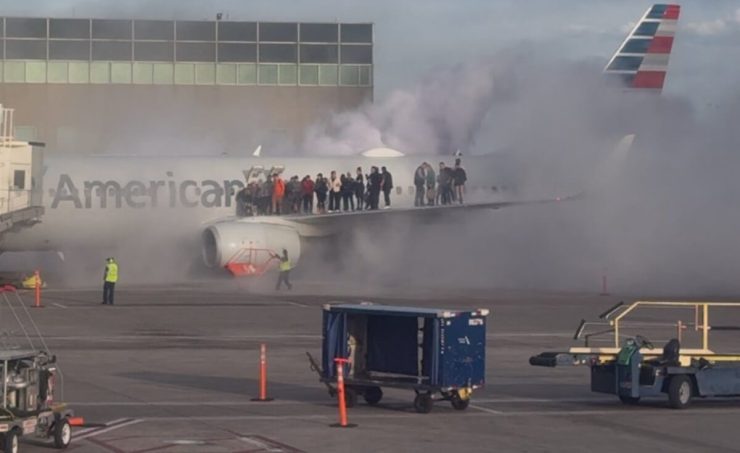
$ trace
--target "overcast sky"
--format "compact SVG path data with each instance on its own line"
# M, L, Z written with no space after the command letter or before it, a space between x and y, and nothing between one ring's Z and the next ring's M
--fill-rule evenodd
M606 60L621 42L630 25L650 6L652 2L636 0L468 0L212 0L207 2L200 0L0 0L3 14L10 16L197 19L211 19L220 11L230 20L298 21L350 21L373 22L375 26L376 99L382 98L395 89L408 87L435 66L466 61L494 54L499 50L525 44L536 50L569 60L592 59ZM665 93L689 96L699 111L721 103L724 95L737 92L736 84L740 77L740 5L737 0L684 0L682 4L680 31L675 44L665 89Z

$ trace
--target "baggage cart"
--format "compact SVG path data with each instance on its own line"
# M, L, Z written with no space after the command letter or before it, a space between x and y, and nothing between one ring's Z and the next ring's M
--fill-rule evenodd
M429 413L435 400L448 400L456 410L467 409L474 389L484 386L485 379L486 318L489 312L485 309L472 311L362 304L328 304L323 307L322 355L320 364L308 353L312 366L333 397L336 392L336 371L333 360L340 357L350 359L345 369L346 403L351 408L361 395L369 405L377 404L383 397L383 388L409 389L415 392L414 407L418 413Z

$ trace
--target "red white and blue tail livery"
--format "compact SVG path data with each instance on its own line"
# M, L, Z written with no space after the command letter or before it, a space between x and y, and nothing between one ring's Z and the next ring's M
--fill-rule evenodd
M649 8L608 63L604 71L607 76L621 79L624 84L630 88L654 90L660 91L663 87L680 11L680 5L672 4L655 4Z

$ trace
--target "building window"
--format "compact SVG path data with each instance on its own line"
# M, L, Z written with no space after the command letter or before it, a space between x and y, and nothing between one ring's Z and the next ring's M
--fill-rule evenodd
M13 183L14 189L21 189L19 190L25 189L25 170L15 170L14 173Z

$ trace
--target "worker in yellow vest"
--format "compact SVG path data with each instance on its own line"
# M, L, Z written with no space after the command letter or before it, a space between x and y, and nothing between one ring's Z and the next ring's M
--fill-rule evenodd
M113 305L114 301L114 293L115 285L118 279L118 266L113 257L111 257L106 259L106 264L104 276L103 301L102 304L107 305Z
M283 249L283 256L273 255L280 260L279 269L279 273L278 280L276 286L276 290L280 289L282 283L284 282L288 289L291 290L292 286L289 280L289 275L291 267L292 267L289 259L287 250Z

